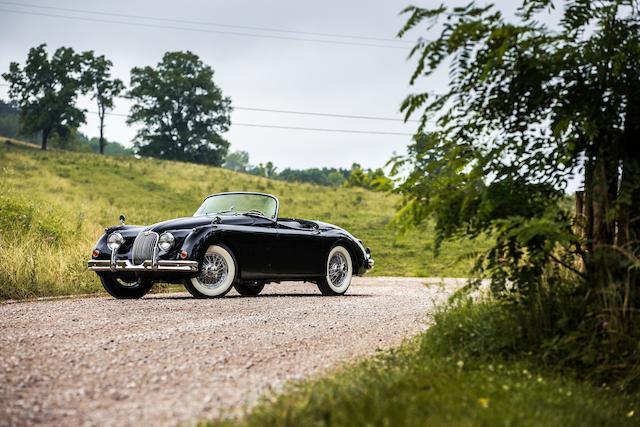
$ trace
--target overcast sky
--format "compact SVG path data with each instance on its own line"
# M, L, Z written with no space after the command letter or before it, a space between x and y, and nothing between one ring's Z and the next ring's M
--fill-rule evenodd
M446 89L447 75L443 71L414 89L407 84L414 63L407 61L407 43L270 31L98 15L43 8L47 7L81 9L119 14L306 32L340 34L393 40L405 20L398 13L409 3L389 0L260 1L256 0L109 1L31 0L19 4L0 1L0 70L6 71L11 61L24 62L29 48L45 42L51 51L60 46L69 46L78 51L92 50L109 58L114 64L113 74L128 84L130 69L135 66L156 65L165 51L190 50L215 69L215 82L237 107L259 108L401 118L398 106L409 91L428 89L439 93ZM239 124L248 124L412 133L416 125L392 121L360 120L235 110L230 131L224 135L231 143L231 150L248 150L252 164L271 160L279 167L348 167L355 161L366 167L382 167L394 152L403 152L410 140L409 136L335 133L249 127ZM125 117L108 116L106 137L129 146L136 130L125 124ZM98 135L97 116L87 113L88 122L80 130L90 136ZM295 38L390 46L394 48L283 39ZM126 100L118 99L114 113L127 114L129 106ZM76 17L143 24L147 26L81 20ZM91 100L80 99L80 105L90 111L96 111ZM507 13L514 11L513 2L497 1ZM412 33L410 38L430 36L422 30ZM193 28L208 31L204 32L175 29L165 27ZM7 87L0 87L0 97L6 99ZM70 19L45 15L58 15L77 18ZM417 4L428 5L436 3L422 1Z

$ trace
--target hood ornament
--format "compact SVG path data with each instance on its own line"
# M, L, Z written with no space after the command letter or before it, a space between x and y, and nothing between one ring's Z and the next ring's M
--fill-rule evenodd
M125 224L125 222L126 218L124 214L121 214L119 218L120 223L123 227Z

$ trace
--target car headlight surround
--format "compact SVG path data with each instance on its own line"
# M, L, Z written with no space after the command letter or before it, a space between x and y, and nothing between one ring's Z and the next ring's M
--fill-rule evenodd
M108 248L112 251L116 250L121 246L124 244L124 240L123 236L119 233L118 232L114 232L109 235L107 239L107 244Z
M175 239L173 235L169 232L166 232L161 235L160 236L158 242L158 246L160 249L164 251L168 251L173 245L175 241Z

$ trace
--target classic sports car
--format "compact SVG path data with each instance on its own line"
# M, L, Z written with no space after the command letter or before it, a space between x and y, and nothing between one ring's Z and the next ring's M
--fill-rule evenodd
M96 272L108 293L117 298L139 298L146 294L156 282L182 283L195 298L222 297L233 287L242 295L252 296L260 293L265 284L287 280L315 282L323 295L342 295L347 291L353 275L362 275L374 265L369 248L365 248L362 242L343 229L323 222L288 218L278 218L279 200L270 194L243 192L229 192L208 196L193 216L165 221L149 226L124 225L124 216L120 217L121 225L107 228L94 249L88 268Z

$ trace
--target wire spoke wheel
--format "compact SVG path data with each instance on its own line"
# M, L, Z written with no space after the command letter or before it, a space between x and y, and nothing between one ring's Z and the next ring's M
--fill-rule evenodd
M198 279L203 286L210 289L214 289L222 285L227 278L229 269L226 261L219 253L206 254L202 264L201 273Z
M324 295L342 295L346 292L350 285L353 274L352 258L348 250L343 246L337 244L330 252L327 258L326 269L326 276L319 279L317 283L320 291Z
M190 293L198 298L208 298L224 296L232 287L236 278L237 269L236 262L229 248L222 244L216 244L208 247L207 251L202 257L200 263L200 270L198 276L185 280L185 286Z
M336 252L331 258L329 262L328 274L330 281L333 286L340 287L342 286L347 276L348 268L346 257L342 253Z

